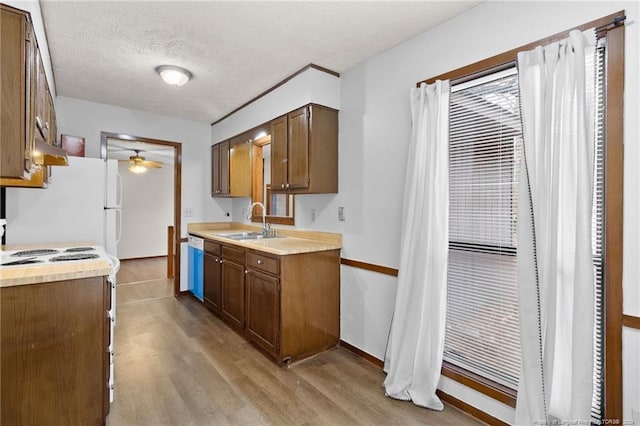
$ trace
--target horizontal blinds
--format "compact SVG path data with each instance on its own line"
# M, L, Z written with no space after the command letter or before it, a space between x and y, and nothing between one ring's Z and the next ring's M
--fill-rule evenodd
M592 218L592 243L594 266L594 286L595 290L594 305L595 314L594 321L594 362L593 381L594 389L592 401L592 416L595 424L599 424L604 418L604 344L604 250L605 246L604 235L604 187L605 165L605 87L605 58L606 38L599 40L598 46L593 55L587 55L587 70L595 70L595 78L586 80L595 82L594 87L589 89L594 90L595 120L595 127L594 186Z
M517 74L511 70L479 81L474 84L464 83L464 87L454 87L451 93L449 159L449 188L450 194L448 283L447 312L444 360L511 388L517 389L521 358L519 338L516 273L516 222L518 181L522 140L520 118Z

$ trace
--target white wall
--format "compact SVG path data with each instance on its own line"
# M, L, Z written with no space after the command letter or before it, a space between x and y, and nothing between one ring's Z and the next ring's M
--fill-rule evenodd
M185 120L161 115L59 96L56 109L60 133L86 137L86 156L99 157L101 131L127 134L182 143L182 205L183 211L181 227L183 237L187 236L187 224L191 222L202 222L205 217L203 209L203 201L209 198L209 180L210 173L206 163L203 159L203 153L207 152L210 144L210 124ZM181 288L185 291L187 287L186 272L186 263L184 259L181 263ZM185 217L184 211L187 207L193 209L194 217ZM222 217L223 211L211 208L208 213ZM186 242L181 247L182 252L186 252Z
M343 233L342 257L398 268L400 242L401 208L410 125L409 91L417 82L543 38L623 9L627 9L625 78L625 152L624 311L629 314L640 315L639 265L640 253L640 187L640 155L638 121L638 73L638 2L485 2L425 33L343 72L340 79L340 194L297 196L296 201L296 227ZM390 277L343 266L341 273L341 339L379 358L383 358L394 303L396 279ZM640 332L624 330L624 416L631 419L631 408L640 408ZM513 421L513 410L451 380L443 378L439 386L446 392L507 422ZM217 126L212 127L212 143L255 125L242 110L235 117L237 125L232 132ZM269 111L271 99L263 99L262 105L251 105L253 113L265 120L279 115ZM241 207L245 207L246 199L233 204L234 218L240 218ZM346 222L337 221L338 206L346 206ZM312 223L310 211L316 209L316 220ZM282 87L284 93L294 99L295 95Z
M119 163L119 172L122 178L123 187L122 210L122 235L118 245L118 257L122 259L161 256L167 256L167 227L173 224L173 218L174 206L173 202L174 188L174 181L173 164L165 164L161 169L148 169L145 173L137 174L130 172L128 163Z

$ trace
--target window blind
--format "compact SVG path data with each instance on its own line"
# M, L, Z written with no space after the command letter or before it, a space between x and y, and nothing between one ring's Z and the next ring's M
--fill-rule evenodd
M587 55L587 68L592 73L596 72L594 78L587 81L594 81L593 91L595 122L594 189L593 198L592 229L592 244L594 268L594 287L595 291L594 304L594 360L593 383L594 391L592 399L592 417L596 424L600 424L604 417L604 292L604 255L605 251L604 228L605 221L604 212L605 146L605 92L606 88L605 57L606 39L600 39L593 55Z
M518 319L516 258L517 244L516 232L518 181L522 143L517 74L514 68L453 87L450 102L449 186L450 192L448 286L444 360L513 389L517 389L521 361Z

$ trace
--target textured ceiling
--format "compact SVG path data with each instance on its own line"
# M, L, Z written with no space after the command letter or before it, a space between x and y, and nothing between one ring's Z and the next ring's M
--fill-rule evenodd
M341 72L438 24L474 6L479 1L407 1L375 2L363 1L291 2L199 1L68 1L40 0L58 95L114 105L203 122L213 122L310 63ZM180 88L169 87L155 74L154 68L160 64L178 65L188 69L195 75L191 82Z

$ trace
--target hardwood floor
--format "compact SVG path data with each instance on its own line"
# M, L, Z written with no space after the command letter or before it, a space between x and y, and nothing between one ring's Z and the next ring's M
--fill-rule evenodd
M169 297L173 297L173 288L174 280L166 278L167 268L166 261L166 257L153 257L153 258L130 260L125 260L121 261L121 266L116 278L117 286L117 306L157 299Z
M167 275L167 260L166 256L158 256L160 257L155 257L140 259L126 259L121 261L120 269L117 275L117 283L119 284L145 281L157 279L166 279Z
M384 378L383 371L341 347L285 368L278 367L206 309L194 298L186 295L176 300L169 291L168 296L160 296L156 289L149 290L150 282L158 282L143 279L132 283L118 283L118 320L115 333L115 399L106 423L111 426L120 425L321 425L396 424L471 425L480 423L448 405L443 412L436 412L385 397L381 384ZM130 276L135 276L135 260L127 266ZM122 290L135 293L135 297L123 295Z

